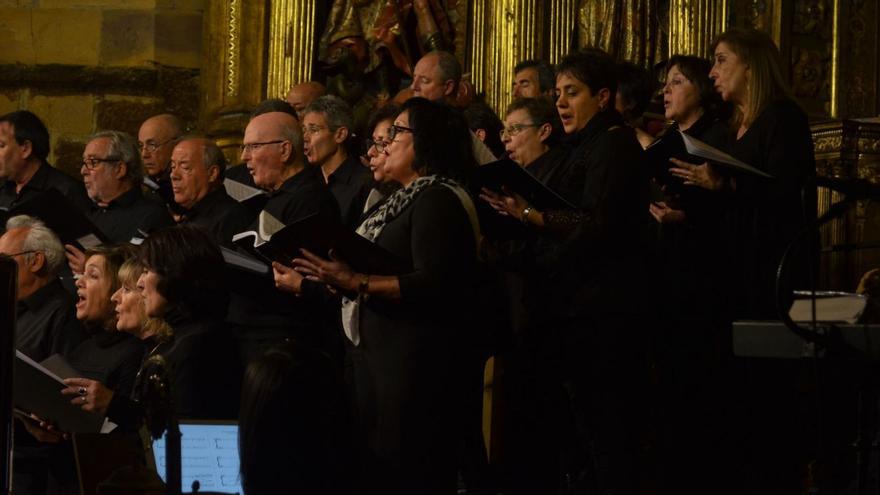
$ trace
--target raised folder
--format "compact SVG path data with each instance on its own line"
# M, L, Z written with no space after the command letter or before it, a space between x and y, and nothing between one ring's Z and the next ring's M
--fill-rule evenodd
M576 207L554 191L546 186L521 166L510 159L502 159L476 168L474 172L475 181L477 185L503 194L502 187L521 196L530 204L539 210L569 210L576 209Z
M667 182L671 176L667 170L675 165L668 160L674 158L687 162L694 162L694 156L701 161L708 161L734 172L766 178L772 178L771 175L744 162L710 145L676 129L666 133L649 146L645 150L652 168L652 176L659 178L661 182ZM681 179L676 179L679 183Z
M13 402L15 407L23 412L34 414L42 419L55 425L62 431L72 433L101 433L104 417L82 410L80 406L71 404L72 397L61 393L62 389L66 388L61 377L17 350L14 371Z
M404 267L401 261L385 249L353 232L338 220L329 219L316 213L277 229L269 225L278 221L264 212L260 219L258 231L248 231L233 235L233 242L247 251L270 262L275 261L289 266L293 258L301 257L300 249L306 249L319 256L326 257L331 249L357 272L381 275L391 275L401 273Z

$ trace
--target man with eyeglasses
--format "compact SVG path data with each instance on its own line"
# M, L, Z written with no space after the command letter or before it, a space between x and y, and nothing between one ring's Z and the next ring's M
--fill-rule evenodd
M53 167L46 161L50 150L49 134L44 124L36 115L28 111L16 111L0 116L0 209L10 209L37 196L42 192L51 188L56 189L84 211L88 208L89 202L81 183Z
M338 206L323 182L320 171L306 166L303 153L303 139L298 122L292 115L282 112L269 112L254 117L246 128L241 149L241 158L253 177L256 186L267 191L269 198L263 210L286 225L314 214L329 219L339 219ZM250 281L251 285L239 284L233 291L228 320L239 332L244 360L249 361L259 357L264 350L292 337L310 346L333 353L338 337L325 332L323 307L309 298L294 298L275 289L274 284L270 281ZM260 218L249 225L248 230L258 231Z
M140 187L144 173L134 137L117 131L103 131L92 136L84 150L81 171L88 196L92 201L92 206L86 216L114 243L143 240L144 234L163 226L173 225L173 221L164 205L145 197ZM66 248L71 253L71 245Z
M329 190L334 197L341 213L343 223L353 230L359 225L366 200L372 188L371 175L368 168L362 165L357 157L348 148L352 140L353 119L351 108L340 98L328 95L316 99L305 109L303 118L304 152L310 166L320 170L322 176Z
M144 181L148 188L154 191L164 204L173 204L173 197L169 175L169 167L175 140L183 134L183 127L179 119L171 114L161 114L149 118L144 121L139 129L137 145L146 175L148 179Z

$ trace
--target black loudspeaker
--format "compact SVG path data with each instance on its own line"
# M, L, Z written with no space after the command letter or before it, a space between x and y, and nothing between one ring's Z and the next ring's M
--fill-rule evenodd
M13 369L15 357L15 339L17 276L17 266L15 261L5 256L0 255L0 448L0 494L8 494L11 490L11 476L10 463L12 452L12 403Z

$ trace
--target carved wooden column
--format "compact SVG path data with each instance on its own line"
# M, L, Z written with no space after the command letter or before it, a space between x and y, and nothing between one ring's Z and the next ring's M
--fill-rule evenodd
M485 92L487 103L501 115L510 101L514 67L521 60L541 57L543 50L543 23L545 8L544 2L537 0L471 0L472 26L470 44L470 64L468 68L477 92Z
M670 0L668 16L669 21L668 25L669 31L667 57L678 54L689 54L711 59L710 46L714 39L726 29L728 18L727 14L728 0Z
M284 98L291 85L311 80L315 42L320 35L320 30L315 27L316 0L272 0L269 31L269 40L267 90L267 97Z
M268 0L220 0L207 3L204 19L204 52L209 55L205 58L202 74L201 126L209 137L214 138L232 164L239 162L238 149L250 110L266 96L266 54L268 47L266 19Z

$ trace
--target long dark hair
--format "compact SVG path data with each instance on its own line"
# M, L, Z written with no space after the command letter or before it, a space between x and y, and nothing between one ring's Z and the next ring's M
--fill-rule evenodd
M438 175L452 179L464 184L472 171L477 165L473 152L471 137L468 125L463 115L455 109L444 103L431 101L417 96L406 101L402 107L401 112L408 111L409 125L413 134L415 158L413 169L418 171L421 175Z
M247 367L242 385L241 406L239 417L239 447L242 485L246 494L303 493L335 493L333 483L340 483L333 472L336 466L343 467L338 435L340 430L342 389L341 381L331 360L325 355L291 341L281 347L270 350Z
M228 305L229 296L226 284L223 257L214 240L203 230L197 227L183 225L157 230L143 242L140 260L145 268L158 274L160 278L157 288L158 292L173 306L179 309L185 314L194 318L223 319Z

